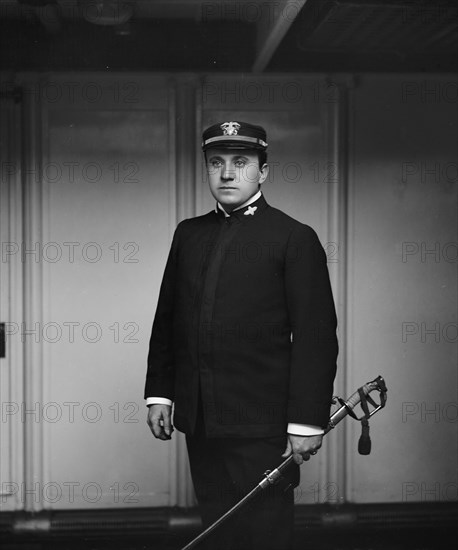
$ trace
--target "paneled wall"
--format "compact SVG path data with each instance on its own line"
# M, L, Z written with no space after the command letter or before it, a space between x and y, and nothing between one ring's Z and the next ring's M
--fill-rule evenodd
M12 102L4 107L9 122L2 138L21 134L22 161L15 159L20 176L2 173L2 196L16 197L6 230L2 224L2 241L21 241L31 253L8 255L2 273L24 276L24 287L10 284L11 305L24 298L24 306L1 310L10 323L6 359L0 359L3 400L13 405L2 419L2 440L11 442L11 451L2 455L2 509L60 509L192 505L193 498L182 437L175 432L173 442L156 442L149 434L142 395L149 335L164 264L174 227L180 219L206 212L215 205L207 190L200 149L201 129L219 120L249 120L267 127L271 173L263 189L268 202L315 228L326 250L339 316L340 356L336 392L345 396L380 373L386 377L389 389L388 408L372 419L373 453L368 458L357 455L358 424L347 421L327 437L323 451L302 468L302 481L296 496L299 504L323 502L391 502L456 499L456 214L455 103L443 100L429 105L405 91L405 79L399 76L366 77L359 81L315 75L250 76L238 75L72 75L16 75L16 83L25 89L21 110L23 122L18 130ZM424 172L435 162L440 165L438 177ZM439 253L422 254L423 247L433 248L439 242ZM409 80L421 89L422 77ZM444 86L450 79L440 78L438 84Z
M457 358L457 77L434 77L420 78L393 76L364 77L353 91L350 110L349 151L351 170L348 189L349 221L348 241L347 342L349 383L353 384L378 372L386 376L389 389L388 407L373 422L373 453L369 459L355 454L353 444L347 449L348 497L355 502L444 501L457 500L457 391L458 387ZM350 439L355 440L357 427L351 423Z
M63 484L71 475L84 486L95 480L92 492L103 491L97 504L106 506L133 505L165 505L170 503L170 446L159 444L150 437L144 423L145 409L141 401L141 374L155 299L161 276L156 263L164 264L175 219L172 174L174 128L170 123L168 99L163 81L137 82L135 90L137 101L133 104L111 98L88 105L49 105L43 134L45 166L56 167L56 181L48 180L43 189L43 237L46 242L74 242L75 261L47 262L44 266L44 319L51 319L63 328L60 340L46 345L43 358L44 402L75 402L75 421L70 427L67 421L47 423L43 448L46 480ZM81 507L84 502L84 492L80 501L75 498L74 507ZM105 94L111 88L108 80L101 88Z

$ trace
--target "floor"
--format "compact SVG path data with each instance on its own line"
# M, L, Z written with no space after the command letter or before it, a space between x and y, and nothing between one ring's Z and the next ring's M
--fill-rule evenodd
M294 550L447 550L455 547L458 531L451 531L433 532L429 530L424 530L419 527L414 529L405 529L398 531L390 529L378 532L362 532L350 530L335 530L328 532L301 533L296 538ZM2 550L178 550L189 542L189 538L184 539L176 536L166 536L149 540L142 537L135 538L113 537L107 536L95 538L77 535L64 539L58 538L22 537L20 539L3 541Z

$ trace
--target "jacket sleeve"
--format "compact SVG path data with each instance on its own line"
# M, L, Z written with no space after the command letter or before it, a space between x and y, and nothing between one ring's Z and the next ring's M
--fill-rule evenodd
M309 227L301 224L293 229L290 235L285 261L285 289L291 324L292 344L287 419L288 423L307 424L326 427L329 419L338 348L336 333L337 321L327 266L326 255L315 232Z
M160 289L156 312L153 323L148 352L146 380L144 394L145 399L152 396L158 396L167 398L173 401L174 397L174 386L175 370L173 346L173 319L176 281L179 234L180 224L175 232L166 265Z

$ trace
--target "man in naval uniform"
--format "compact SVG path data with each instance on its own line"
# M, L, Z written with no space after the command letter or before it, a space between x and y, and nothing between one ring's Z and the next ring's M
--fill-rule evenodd
M268 176L266 132L262 127L243 122L229 121L213 125L204 131L202 144L211 192L216 201L215 209L205 215L182 221L175 232L162 283L150 341L145 393L150 428L156 438L168 440L172 434L171 409L174 404L173 425L186 435L192 477L204 526L211 524L261 480L264 472L277 466L292 453L295 464L288 479L268 492L261 501L218 531L208 545L212 549L286 550L292 547L293 517L293 489L299 482L299 465L319 450L329 416L337 357L336 317L324 251L314 230L266 203L260 187Z

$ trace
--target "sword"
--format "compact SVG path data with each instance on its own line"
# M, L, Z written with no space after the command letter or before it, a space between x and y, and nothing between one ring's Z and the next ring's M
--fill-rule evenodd
M385 406L386 402L387 390L385 382L382 376L378 377L359 388L349 397L345 400L338 397L333 397L333 404L339 403L340 407L331 415L327 426L324 433L326 434L337 426L336 425L348 415L357 420L362 422L363 426L363 433L359 443L359 450L360 454L369 454L370 450L370 439L368 439L368 427L367 423L368 419ZM276 484L283 476L286 471L293 463L293 455L290 455L288 458L272 471L266 471L262 480L245 496L211 525L185 546L181 550L192 550L197 546L213 532L248 503L253 500L261 493L271 486ZM380 402L377 404L369 394L374 391L379 391ZM364 414L359 418L355 415L354 410L358 404L360 404ZM368 402L373 408L371 411L369 407ZM365 437L366 441L362 438Z

